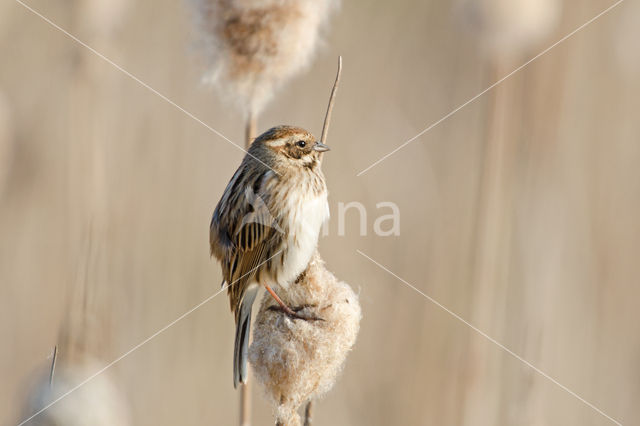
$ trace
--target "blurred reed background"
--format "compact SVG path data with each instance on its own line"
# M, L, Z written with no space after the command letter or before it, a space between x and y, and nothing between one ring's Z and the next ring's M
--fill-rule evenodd
M338 54L346 63L329 137L332 150L324 160L333 219L319 247L330 269L359 291L363 314L358 340L335 389L315 406L315 425L353 425L607 425L608 420L355 252L358 248L625 425L640 423L640 334L638 330L640 227L640 78L640 5L627 0L360 177L357 173L611 5L614 1L460 1L344 2L312 67L283 89L261 116L257 131L282 123L299 125L319 133ZM16 424L36 409L27 403L40 375L47 375L53 345L62 344L59 362L80 362L89 376L218 290L221 275L207 248L210 213L244 153L13 1L0 3L0 338L0 424ZM225 295L218 296L106 371L133 425L236 424L238 399L231 380L233 321ZM29 5L240 145L244 144L243 116L200 84L201 64L190 46L192 26L185 3L170 1L108 1L30 0ZM373 234L373 220L389 211L375 209L378 202L394 201L401 210L401 236L380 237ZM360 236L357 213L348 211L345 236L338 236L337 203L359 201L367 207L367 236ZM269 408L254 386L254 425L271 424ZM78 404L99 385L90 382L59 404Z

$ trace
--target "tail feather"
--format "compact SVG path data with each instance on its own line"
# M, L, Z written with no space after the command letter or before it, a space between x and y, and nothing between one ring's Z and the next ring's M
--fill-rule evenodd
M237 388L239 382L246 383L248 372L247 368L248 348L252 307L259 289L257 285L246 290L236 314L236 330L234 350L234 378L234 388Z

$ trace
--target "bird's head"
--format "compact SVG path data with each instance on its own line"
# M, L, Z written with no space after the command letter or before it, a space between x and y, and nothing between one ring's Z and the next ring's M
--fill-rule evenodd
M312 168L319 164L319 160L322 153L329 150L328 146L316 140L312 134L301 128L283 125L271 128L256 138L251 147L250 154L256 152L258 155L265 156L279 164L291 167L308 167Z

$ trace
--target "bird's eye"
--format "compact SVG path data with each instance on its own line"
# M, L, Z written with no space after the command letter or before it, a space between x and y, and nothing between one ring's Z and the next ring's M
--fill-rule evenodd
M306 146L306 142L302 140L298 141L297 140L296 144L298 147L303 148Z

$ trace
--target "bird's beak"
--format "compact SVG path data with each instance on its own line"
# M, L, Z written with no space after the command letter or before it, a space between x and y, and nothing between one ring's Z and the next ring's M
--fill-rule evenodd
M316 142L313 146L313 150L317 151L318 152L322 152L329 151L330 149L330 147L320 142Z

